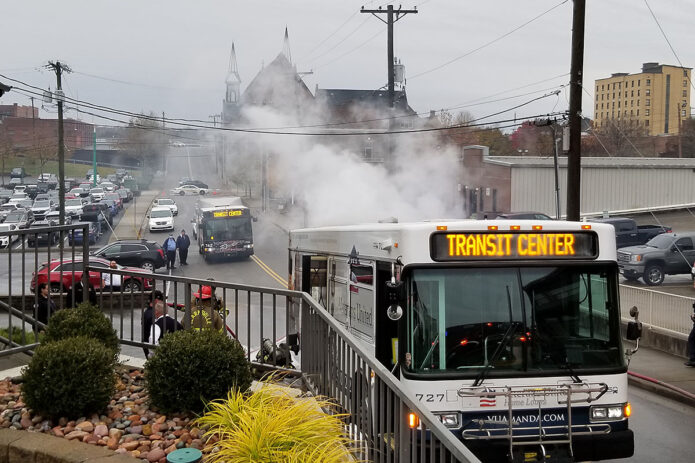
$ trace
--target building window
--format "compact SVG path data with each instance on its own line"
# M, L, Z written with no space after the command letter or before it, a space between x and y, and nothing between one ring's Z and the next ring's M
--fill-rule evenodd
M615 108L615 102L612 102L612 106L610 107Z
M687 97L687 90L683 90L682 93L682 95L684 98Z
M630 115L631 117L635 115L634 114L633 110L630 110Z
M621 82L618 82L618 89L622 88L621 87Z
M613 86L613 90L615 90L616 83L614 81Z
M637 95L639 98L641 94L640 90L639 89Z
M683 69L683 77L688 77L687 69Z
M598 110L598 104L596 104L596 110Z
M597 84L596 89L596 93L600 92L599 91L599 88Z
M614 100L615 98L615 92L613 92L612 97Z
M638 88L640 86L641 80L638 79L637 84Z
M645 127L648 127L649 125L649 120L647 120L649 119L645 120Z
M645 105L648 106L650 106L650 99L646 99Z
M650 96L651 94L650 89L646 89L645 94L646 96Z
M646 79L646 86L650 86L651 82L651 79Z
M640 110L638 108L636 111L636 115L638 118L640 114Z
M620 108L620 103L622 102L618 101L618 108Z
M645 116L650 116L650 110L648 109L646 110L645 111Z
M601 88L601 90L604 90L604 86L602 83Z
M604 109L604 105L605 104L601 103L601 109Z
M684 117L686 116L686 111L684 108L681 112L681 116Z
M625 98L627 98L628 94L627 90L626 92L625 90Z
M687 106L687 102L686 100L682 100L682 107L686 107Z
M633 107L634 105L634 100L630 100L630 106Z
M687 80L683 80L683 87L687 87L688 86L688 82Z

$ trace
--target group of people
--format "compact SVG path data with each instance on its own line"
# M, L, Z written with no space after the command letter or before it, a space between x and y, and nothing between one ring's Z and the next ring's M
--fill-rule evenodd
M183 325L174 317L170 315L166 304L164 294L159 290L152 292L148 306L143 312L142 323L142 341L149 344L158 345L162 337L168 333L184 329L184 324L194 330L201 330L208 329L222 332L225 328L225 322L220 313L223 309L223 301L216 296L214 286L204 285L194 294L195 299L189 315L184 316ZM143 348L146 358L150 355L149 349ZM170 310L174 313L175 309Z
M188 265L187 262L188 250L190 246L190 239L183 229L176 239L171 232L162 245L167 257L167 269L175 269L176 255L178 250L180 265Z

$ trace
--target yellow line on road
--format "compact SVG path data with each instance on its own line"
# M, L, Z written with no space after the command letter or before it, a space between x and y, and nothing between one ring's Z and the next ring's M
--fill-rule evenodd
M279 283L280 283L283 288L287 288L289 283L284 279L271 268L255 255L252 255L251 258L260 268L272 278Z

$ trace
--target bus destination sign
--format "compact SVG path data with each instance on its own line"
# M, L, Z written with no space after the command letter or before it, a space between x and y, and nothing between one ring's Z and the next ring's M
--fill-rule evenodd
M242 216L245 210L241 209L237 209L235 210L227 210L213 211L213 217L217 218L222 217L229 217Z
M436 261L501 260L517 259L522 260L557 259L595 259L598 255L597 235L593 232L544 232L540 231L526 232L492 231L494 232L449 232L435 233L431 236L430 249L432 259Z

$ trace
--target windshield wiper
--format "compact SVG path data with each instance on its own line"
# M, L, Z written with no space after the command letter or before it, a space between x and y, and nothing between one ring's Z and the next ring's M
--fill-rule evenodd
M438 343L439 339L439 334L438 334L435 339L432 343L431 347L428 351L419 369L423 369L428 360L433 353Z
M480 373L476 378L473 384L473 388L479 386L484 380L487 373L494 363L498 358L509 340L513 334L516 326L518 322L513 322L513 316L509 286L507 284L506 288L508 305L509 315L509 326L504 334L491 358ZM484 348L486 350L485 345Z
M558 361L551 355L546 355L544 359L549 360L560 369L567 370L569 374L568 376L572 379L573 382L578 384L583 382L582 381L572 367L569 361L566 361L564 364Z

